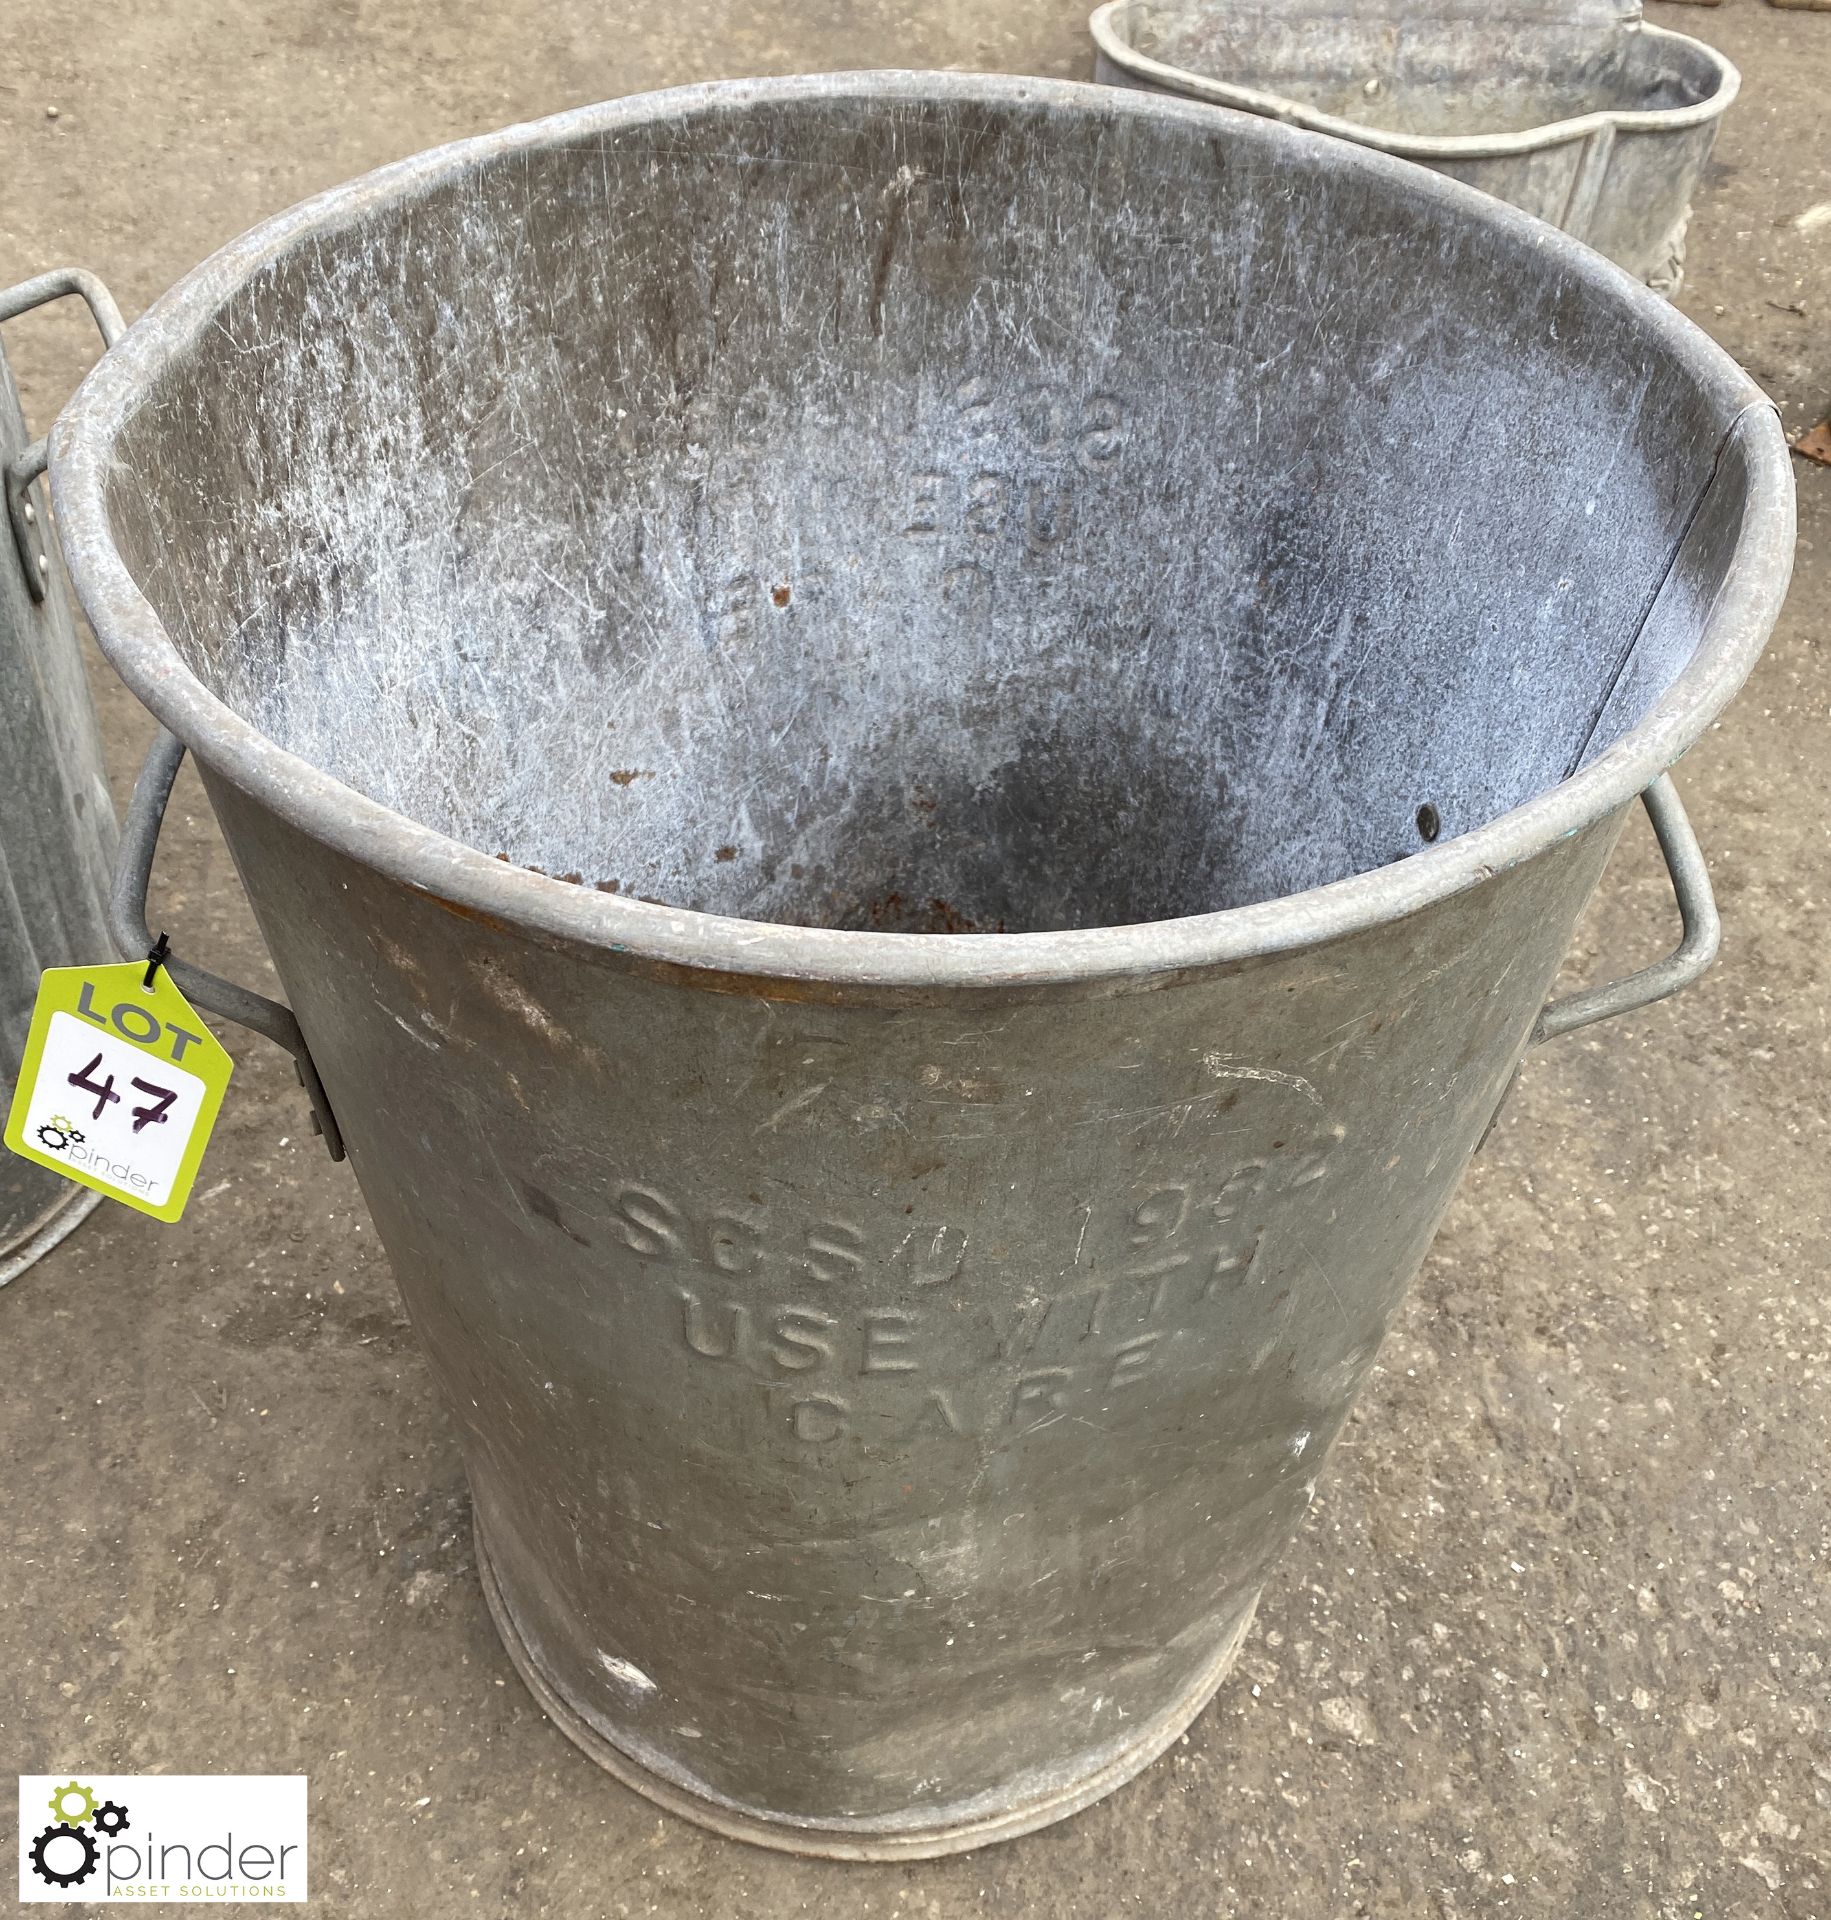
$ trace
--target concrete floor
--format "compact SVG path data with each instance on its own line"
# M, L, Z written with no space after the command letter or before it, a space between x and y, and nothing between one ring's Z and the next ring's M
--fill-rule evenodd
M1831 1913L1831 1602L1826 1189L1831 844L1823 801L1831 700L1831 471L1798 463L1802 539L1790 611L1754 680L1683 773L1728 927L1719 967L1684 998L1538 1055L1450 1216L1296 1544L1269 1585L1243 1664L1187 1738L1134 1785L1057 1830L950 1862L869 1869L795 1861L709 1838L596 1773L549 1725L512 1675L479 1600L460 1463L350 1176L318 1151L284 1058L231 1028L240 1073L188 1219L168 1229L111 1205L0 1298L8 1387L0 1406L7 1577L0 1591L0 1751L14 1768L309 1772L315 1889L336 1913L594 1915L1337 1915L1809 1916ZM601 97L704 76L849 66L953 64L1085 77L1091 66L1079 0L835 0L812 10L679 0L630 31L586 0L165 0L133 7L33 0L11 13L0 90L0 278L74 260L101 270L131 315L219 242L303 195L421 146ZM1656 5L1655 17L1722 44L1745 74L1693 226L1685 307L1767 385L1794 431L1831 405L1831 227L1793 224L1831 196L1831 16L1733 0L1715 11ZM225 855L188 773L156 879L157 917L187 952L253 982L267 971ZM1671 909L1643 827L1633 828L1570 960L1571 981L1638 963L1668 939ZM35 419L47 421L90 357L86 322L65 312L9 327L7 344ZM117 775L127 781L147 722L99 666L95 686Z

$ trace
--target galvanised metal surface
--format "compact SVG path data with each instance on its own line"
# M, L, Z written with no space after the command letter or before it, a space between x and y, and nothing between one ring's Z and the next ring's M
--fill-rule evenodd
M1444 1205L1533 1032L1569 931L1635 795L1650 795L1686 901L1687 943L1665 972L1545 1015L1558 1028L1676 984L1714 937L1700 862L1662 775L1740 684L1778 610L1792 542L1786 447L1761 395L1701 334L1584 248L1434 174L1266 121L1117 90L960 75L850 75L715 86L596 107L424 156L310 203L233 244L169 295L90 379L54 433L52 478L79 589L109 658L196 756L466 1451L488 1598L516 1664L575 1741L658 1801L746 1839L857 1858L940 1853L1044 1824L1112 1788L1174 1737L1219 1682Z
M1740 77L1732 63L1705 43L1642 22L1638 0L1513 0L1510 5L1416 8L1381 0L1109 0L1091 15L1098 80L1165 91L1273 117L1418 162L1508 201L1580 238L1659 290L1672 293L1680 282L1691 197Z
M0 348L0 460L9 511L0 524L0 768L6 791L0 806L0 1109L11 1102L42 969L110 959L105 906L115 851L115 820L57 543L45 537L45 487L28 479L34 448L4 351ZM11 1280L79 1224L102 1198L16 1155L0 1152L0 1286ZM0 322L77 287L73 276L61 275L0 292ZM97 316L111 332L119 326L111 301L101 292Z

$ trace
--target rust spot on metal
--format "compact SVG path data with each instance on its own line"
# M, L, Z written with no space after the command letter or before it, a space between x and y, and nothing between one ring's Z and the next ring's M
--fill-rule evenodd
M940 898L931 898L927 906L931 925L923 930L951 934L972 933L985 931L1002 933L1006 931L1005 921L1001 918L989 927L985 927Z
M899 891L894 890L864 902L862 912L869 930L941 935L953 935L1007 931L1003 919L990 926L983 925L943 898L931 897L925 902L909 899Z
M594 883L597 890L609 894L615 894L621 891L621 880L612 878Z
M621 787L627 787L639 778L652 777L654 770L642 769L622 769L613 771L608 776L612 783Z
M423 892L419 896L456 918L510 937L521 937L526 931L497 915L435 893Z
M737 856L737 849L731 845L725 845L715 849L714 860L722 863L734 861Z
M792 598L791 587L786 583L777 585L773 590L772 597L774 605L781 609L788 606Z

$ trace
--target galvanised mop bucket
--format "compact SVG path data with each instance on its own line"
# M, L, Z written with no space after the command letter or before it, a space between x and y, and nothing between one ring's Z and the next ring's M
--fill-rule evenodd
M1042 1825L1107 1792L1163 1749L1216 1689L1421 1253L1530 1038L1649 998L1702 966L1716 938L1701 861L1664 774L1749 671L1782 597L1792 534L1785 450L1773 411L1725 354L1622 273L1553 231L1424 171L1263 121L1138 94L995 77L850 75L716 86L603 105L415 158L272 221L201 267L111 352L55 430L51 473L77 583L108 656L175 736L141 785L119 918L137 945L149 839L182 742L195 753L315 1064L463 1443L487 1600L529 1686L586 1752L664 1805L748 1840L852 1858L940 1854ZM1561 954L1632 801L1647 795L1686 902L1686 945L1652 974L1542 1010Z
M1712 46L1643 21L1639 0L1463 0L1420 6L1414 0L1105 0L1090 17L1098 80L1165 91L1278 118L1436 168L1558 225L1664 292L1675 292L1682 276L1690 203L1724 115L1740 88L1738 70Z

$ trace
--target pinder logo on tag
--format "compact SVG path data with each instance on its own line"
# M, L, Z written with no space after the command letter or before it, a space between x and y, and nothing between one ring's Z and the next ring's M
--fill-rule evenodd
M53 1789L47 1803L54 1820L37 1834L28 1847L28 1863L35 1874L48 1885L64 1889L83 1884L99 1869L100 1852L89 1826L106 1836L123 1832L131 1824L126 1807L109 1799L98 1806L92 1788L72 1778L66 1785Z

